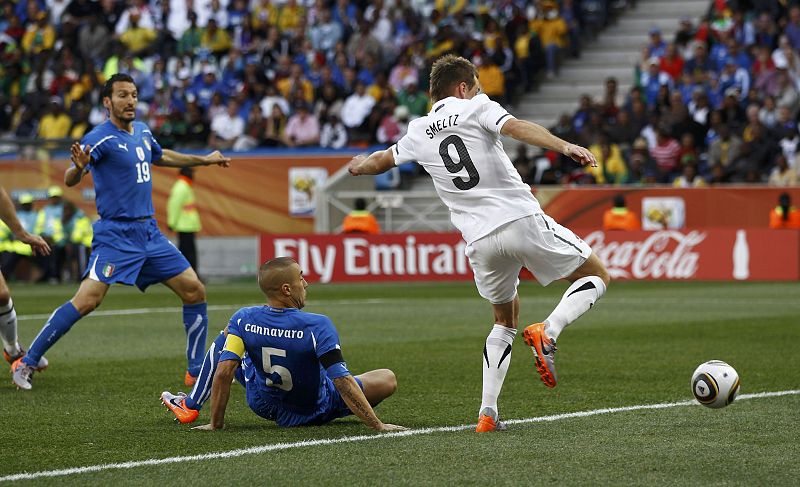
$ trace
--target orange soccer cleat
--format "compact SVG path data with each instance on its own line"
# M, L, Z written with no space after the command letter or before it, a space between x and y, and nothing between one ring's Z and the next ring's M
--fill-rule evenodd
M546 336L544 329L544 323L538 323L527 326L523 333L523 337L526 344L530 346L534 356L535 364L536 368L540 375L542 380L547 387L552 388L556 387L557 383L557 377L554 365L554 355L557 349L555 341Z
M497 419L497 414L490 408L486 407L481 412L476 428L476 432L481 433L498 431L502 431L506 429L505 425Z
M21 351L17 354L12 356L4 349L3 354L4 359L10 364L12 364L18 360L25 356L26 352L24 348L20 347L19 350ZM39 360L37 366L33 368L36 372L41 371L47 368L49 364L48 360L43 356ZM13 370L13 364L12 367Z
M161 395L161 401L175 416L175 421L185 424L194 422L199 417L199 411L188 407L185 402L186 395L182 393L176 395L164 390Z
M184 379L184 382L185 386L189 387L193 387L197 380L197 377L193 376L187 371L186 371Z

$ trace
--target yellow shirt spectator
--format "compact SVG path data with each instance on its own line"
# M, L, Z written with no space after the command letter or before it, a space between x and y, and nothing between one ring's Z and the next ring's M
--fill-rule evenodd
M297 29L299 27L301 19L305 16L305 8L297 5L296 0L290 0L289 2L279 8L275 17L270 17L270 23L277 26L278 30L282 33L288 31Z
M597 167L585 166L585 172L594 176L596 184L620 184L625 182L628 174L627 167L622 157L620 149L617 144L610 144L604 147L600 144L593 144L588 148L595 156L598 163Z
M201 46L208 49L213 53L221 53L230 50L232 43L230 36L224 29L220 29L216 27L216 22L210 19L209 25L203 32L201 36Z
M304 100L308 103L312 103L314 100L314 91L313 84L308 80L304 78L297 80L290 77L282 79L277 82L277 88L283 97L288 100L292 98L290 94L299 89L302 93Z
M504 79L504 75L501 69L496 64L483 64L477 69L478 73L478 78L483 92L491 97L496 96L501 96L505 93Z
M56 37L56 33L53 27L49 25L44 25L37 23L29 26L22 38L21 42L23 50L29 54L38 54L44 50L49 50L53 48ZM40 14L44 14L46 19L46 14L40 11Z
M530 22L530 29L538 34L540 38L542 46L556 45L559 47L565 47L565 37L568 29L565 21L560 16L553 19L537 18Z
M61 112L59 113L49 113L43 116L39 123L38 137L42 139L55 139L66 138L69 132L72 122L70 118L66 113Z
M131 27L120 36L121 41L133 54L137 54L149 48L156 39L157 35L155 30L138 27Z

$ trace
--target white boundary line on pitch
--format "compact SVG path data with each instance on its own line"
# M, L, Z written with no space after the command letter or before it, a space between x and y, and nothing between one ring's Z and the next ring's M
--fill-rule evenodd
M352 436L330 439L309 440L290 443L280 443L213 453L118 463L104 464L56 470L20 473L0 477L0 482L26 480L49 477L56 477L118 469L129 469L144 466L151 466L237 457L297 448L367 441L381 439L414 436L435 433L460 431L475 428L474 424L457 426L425 428L389 433ZM504 421L509 425L560 421L564 419L579 418L612 413L673 408L686 406L699 405L696 401L691 400L677 402L607 408ZM800 394L800 390L787 390L783 391L755 393L738 396L736 400L743 400L784 396Z
M167 307L120 309L94 311L83 319L94 317L134 315L161 313L180 313L182 308L178 305ZM718 300L701 299L694 303L689 299L675 300L671 301L660 298L656 298L659 304L668 305L707 304L716 302L722 304L751 306L755 304L773 304L792 305L784 300L776 299L761 299L742 301ZM329 305L391 304L403 303L419 300L412 298L389 299L385 298L359 299L321 300L309 304L309 309L317 309ZM208 311L221 311L240 308L247 306L256 306L264 303L247 303L249 304L208 305ZM624 298L604 298L603 303L624 304L642 304L647 298L628 299ZM18 321L35 320L48 320L51 314L40 314L18 315ZM527 297L525 303L555 303L554 299L547 297ZM442 298L437 300L438 302L457 301L474 298L465 296L464 298ZM474 302L483 302L479 299Z

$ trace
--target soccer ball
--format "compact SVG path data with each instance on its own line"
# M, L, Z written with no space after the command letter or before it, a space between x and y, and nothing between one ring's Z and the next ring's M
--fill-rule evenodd
M694 397L701 404L707 407L716 409L724 407L732 403L738 394L740 386L740 379L735 369L725 362L718 360L712 360L699 365L692 375L691 386Z

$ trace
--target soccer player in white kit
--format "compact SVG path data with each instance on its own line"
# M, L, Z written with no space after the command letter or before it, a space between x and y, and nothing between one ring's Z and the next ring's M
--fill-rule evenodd
M478 292L493 305L495 323L486 340L483 356L483 389L477 432L486 432L504 428L499 421L497 401L510 362L511 346L517 331L519 308L518 277L522 267L527 268L544 287L556 279L567 279L571 284L554 310L544 321L525 327L523 338L532 349L537 370L546 386L555 388L557 380L554 364L557 338L563 329L589 309L606 291L610 276L601 261L586 243L544 213L529 186L525 185L503 149L500 135L510 136L519 141L557 151L584 165L598 163L590 151L560 139L538 124L516 119L500 105L481 93L475 66L463 57L447 55L434 62L430 76L430 87L433 106L428 115L412 121L405 136L389 149L353 158L349 166L350 175L369 175L382 173L401 163L416 160L432 177L438 195L450 210L452 224L462 233Z

